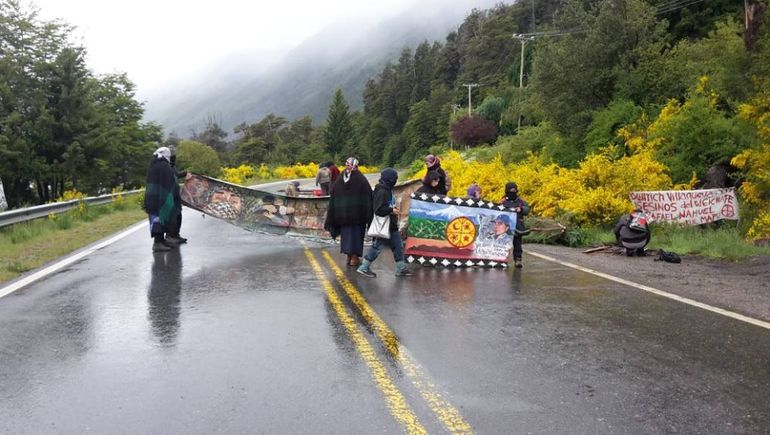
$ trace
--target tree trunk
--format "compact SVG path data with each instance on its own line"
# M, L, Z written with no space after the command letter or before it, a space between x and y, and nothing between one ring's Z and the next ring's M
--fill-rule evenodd
M765 12L767 8L766 0L744 0L745 21L743 38L745 47L747 51L752 51L755 47L758 36L763 20Z

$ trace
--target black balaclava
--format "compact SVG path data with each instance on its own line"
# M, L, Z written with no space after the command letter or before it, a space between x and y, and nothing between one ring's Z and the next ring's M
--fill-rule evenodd
M398 174L396 170L392 168L385 168L381 173L380 184L390 189L394 187L396 183L398 178Z
M505 189L505 193L506 199L510 200L512 201L517 199L518 197L518 188L516 183L514 182L510 182L506 184Z

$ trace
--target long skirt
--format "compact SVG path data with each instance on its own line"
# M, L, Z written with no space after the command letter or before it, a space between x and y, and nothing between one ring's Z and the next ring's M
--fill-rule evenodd
M363 256L363 246L365 234L365 225L353 225L351 226L342 226L340 230L341 252L345 254Z

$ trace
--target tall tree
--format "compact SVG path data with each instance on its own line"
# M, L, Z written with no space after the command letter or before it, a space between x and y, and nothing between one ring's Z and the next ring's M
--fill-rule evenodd
M329 154L336 155L340 153L345 145L349 143L353 138L354 130L348 104L345 99L342 89L338 88L335 93L328 112L325 134L325 141Z

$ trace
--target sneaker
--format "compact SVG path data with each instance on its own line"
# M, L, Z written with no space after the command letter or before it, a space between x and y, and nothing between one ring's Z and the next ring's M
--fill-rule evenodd
M155 252L163 252L172 250L173 249L169 246L163 243L159 242L154 242L152 247L152 251Z
M377 274L372 271L368 269L363 269L359 268L355 270L358 272L358 273L371 278L376 278Z
M400 277L412 276L415 274L408 269L403 269L403 270L395 272L395 276Z
M523 266L522 261L520 260L515 260L515 267L518 268L522 268Z

